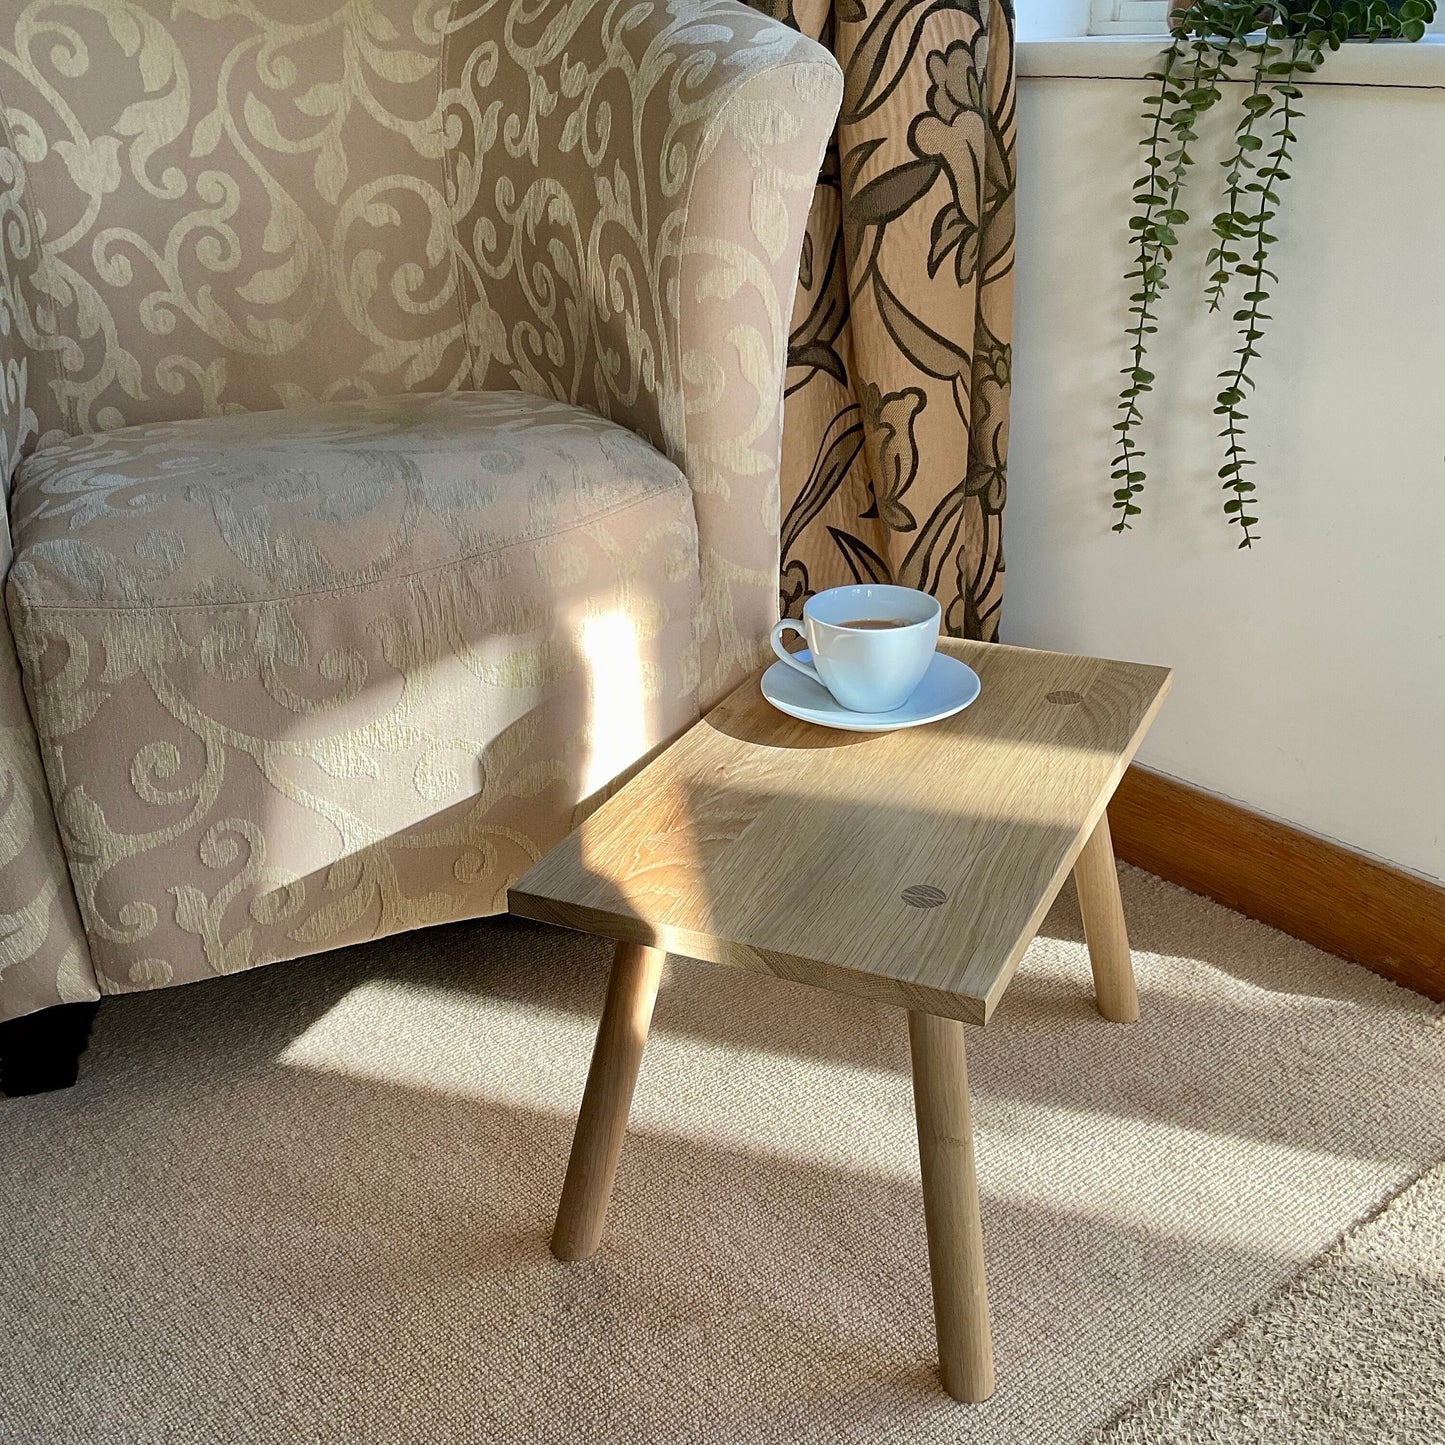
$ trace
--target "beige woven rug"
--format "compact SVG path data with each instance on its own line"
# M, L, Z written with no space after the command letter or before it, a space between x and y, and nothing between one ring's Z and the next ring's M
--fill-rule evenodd
M1445 1150L1445 1023L1420 998L1140 873L1124 878L1146 1018L1124 1029L1094 1014L1072 898L1057 906L990 1029L969 1033L1000 1389L985 1407L957 1407L937 1390L903 1020L898 1014L764 979L676 961L660 1004L603 1255L587 1266L556 1265L545 1246L604 982L605 945L504 920L422 934L214 983L107 1004L78 1090L0 1106L0 1440L30 1445L396 1442L1068 1442L1081 1441L1199 1355Z
M1295 1279L1276 1298L1238 1324L1227 1337L1097 1437L1097 1445L1354 1445L1445 1441L1445 1165L1432 1170Z

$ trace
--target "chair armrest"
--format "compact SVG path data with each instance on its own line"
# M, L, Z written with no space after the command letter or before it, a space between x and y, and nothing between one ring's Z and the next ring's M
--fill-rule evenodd
M0 1024L56 1004L97 999L99 993L57 829L40 753L25 699L5 602L0 597ZM25 203L26 176L0 109L0 583L9 571L12 551L7 509L12 477L22 452L34 441L38 424L26 392L35 362L23 339L26 318L20 288L22 268L33 265L36 249Z
M33 266L36 249L25 202L26 174L22 160L13 145L3 112L0 108L0 505L7 505L12 479L22 451L34 438L38 424L27 393L30 359L21 334L24 311L21 289L22 272ZM9 559L8 532L4 566Z
M37 739L25 697L5 596L0 592L0 1024L52 1006L99 999L99 989L59 833ZM11 568L12 546L8 522L0 501L0 583ZM1 407L0 460L10 459L13 434Z
M824 48L735 0L597 0L528 9L527 0L513 0L504 28L475 16L448 41L456 80L445 124L457 128L455 186L463 285L476 386L562 396L647 436L681 468L693 487L700 537L702 594L700 703L709 706L761 658L778 606L780 441L788 330L808 209L843 91L840 67Z

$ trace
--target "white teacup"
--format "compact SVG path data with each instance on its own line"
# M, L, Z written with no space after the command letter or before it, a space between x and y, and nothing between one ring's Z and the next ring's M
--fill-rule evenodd
M922 681L936 650L941 618L940 604L927 593L896 585L864 584L828 589L809 598L804 606L802 623L786 618L773 628L771 643L779 658L823 686L844 709L866 713L887 713L903 706ZM803 634L813 657L811 665L788 653L781 640L789 629Z

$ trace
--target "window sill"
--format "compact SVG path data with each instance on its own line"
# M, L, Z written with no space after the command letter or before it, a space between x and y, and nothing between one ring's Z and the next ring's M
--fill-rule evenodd
M1051 78L1140 79L1156 67L1163 46L1159 37L1098 36L1020 41L1017 46L1017 66L1019 77ZM1303 79L1303 84L1384 87L1445 88L1445 34L1436 34L1415 43L1400 42L1348 43L1339 51L1328 55L1318 77Z

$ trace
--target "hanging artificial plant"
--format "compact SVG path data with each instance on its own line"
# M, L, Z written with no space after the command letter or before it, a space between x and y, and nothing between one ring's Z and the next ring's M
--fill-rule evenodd
M1228 521L1240 528L1240 548L1253 545L1258 521L1245 438L1245 401L1254 388L1253 367L1269 314L1264 309L1279 278L1269 265L1281 192L1289 171L1303 95L1296 82L1321 67L1326 54L1350 39L1420 39L1435 12L1434 0L1205 0L1195 0L1172 15L1172 38L1159 69L1147 75L1157 86L1145 103L1145 171L1133 187L1133 213L1129 221L1134 257L1127 335L1130 354L1119 401L1118 452L1113 464L1115 531L1129 530L1145 484L1142 400L1156 378L1145 366L1149 337L1157 332L1157 309L1182 228L1190 217L1180 204L1201 118L1224 98L1223 82L1242 82L1240 112L1222 169L1222 203L1214 218L1203 294L1211 312L1231 304L1238 344L1233 361L1221 374L1214 412L1222 421L1223 460L1219 470Z

